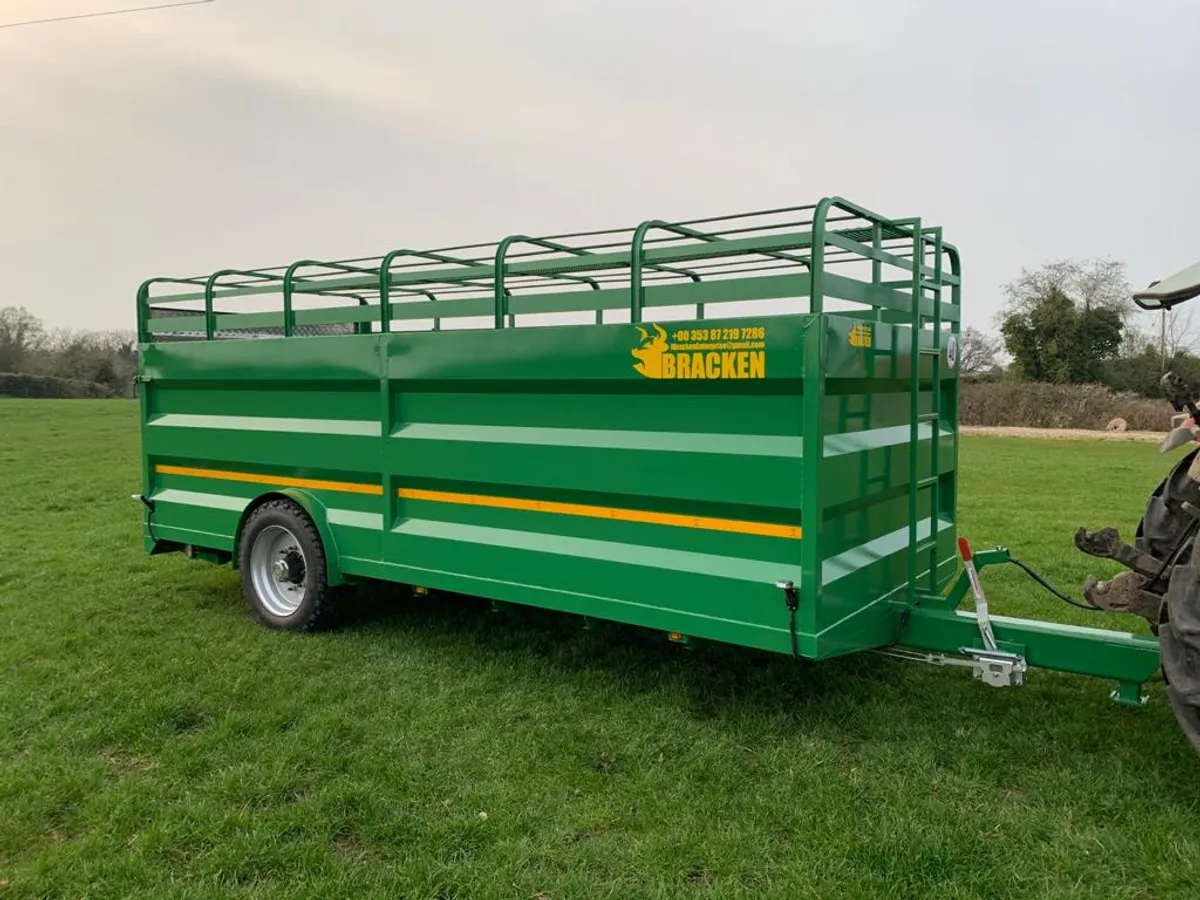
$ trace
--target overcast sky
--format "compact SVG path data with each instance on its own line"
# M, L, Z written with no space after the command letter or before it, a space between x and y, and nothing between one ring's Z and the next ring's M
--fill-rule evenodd
M55 327L131 328L134 291L143 277L374 253L405 245L427 246L720 213L807 202L838 193L884 213L940 223L964 254L966 322L990 328L1005 283L1026 267L1063 257L1111 256L1124 261L1135 287L1200 259L1200 2L885 0L869 2L794 0L505 0L217 0L186 8L0 30L0 305L24 305ZM139 5L155 0L0 0L0 23Z

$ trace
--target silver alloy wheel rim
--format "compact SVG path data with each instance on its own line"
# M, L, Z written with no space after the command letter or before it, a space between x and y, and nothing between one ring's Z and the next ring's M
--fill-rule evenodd
M250 554L250 575L257 597L268 612L277 617L285 618L294 614L301 604L306 593L307 577L307 563L298 540L286 527L270 524L255 537Z

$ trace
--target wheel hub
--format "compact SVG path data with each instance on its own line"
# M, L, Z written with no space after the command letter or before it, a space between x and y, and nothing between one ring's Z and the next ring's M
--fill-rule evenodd
M248 568L257 601L269 615L285 619L297 612L308 592L307 566L300 542L292 531L282 525L272 524L263 528L253 539Z
M271 564L271 572L275 581L281 584L298 584L302 582L304 577L303 557L295 549L289 549Z

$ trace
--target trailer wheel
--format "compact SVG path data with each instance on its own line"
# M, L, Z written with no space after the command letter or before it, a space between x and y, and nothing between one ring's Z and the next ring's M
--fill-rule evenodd
M1181 728L1198 753L1200 753L1200 580L1194 564L1177 568L1171 580L1166 594L1167 618L1159 627L1158 632L1163 669L1171 704ZM1193 548L1192 558L1197 559L1200 554Z
M306 512L292 500L274 499L266 502L253 511L244 526L238 550L243 598L259 623L274 629L293 631L312 631L331 627L339 614L338 592L327 584L326 557L319 533Z

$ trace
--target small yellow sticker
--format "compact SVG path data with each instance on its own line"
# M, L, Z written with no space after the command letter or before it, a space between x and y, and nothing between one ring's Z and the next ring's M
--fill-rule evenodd
M854 347L861 348L868 348L872 347L873 341L873 331L871 325L864 323L859 323L852 326L849 332L849 344Z
M765 379L765 330L763 326L733 327L681 328L670 334L660 325L652 324L653 333L640 326L635 326L640 338L640 345L630 351L637 361L633 365L634 370L645 377L655 379Z

